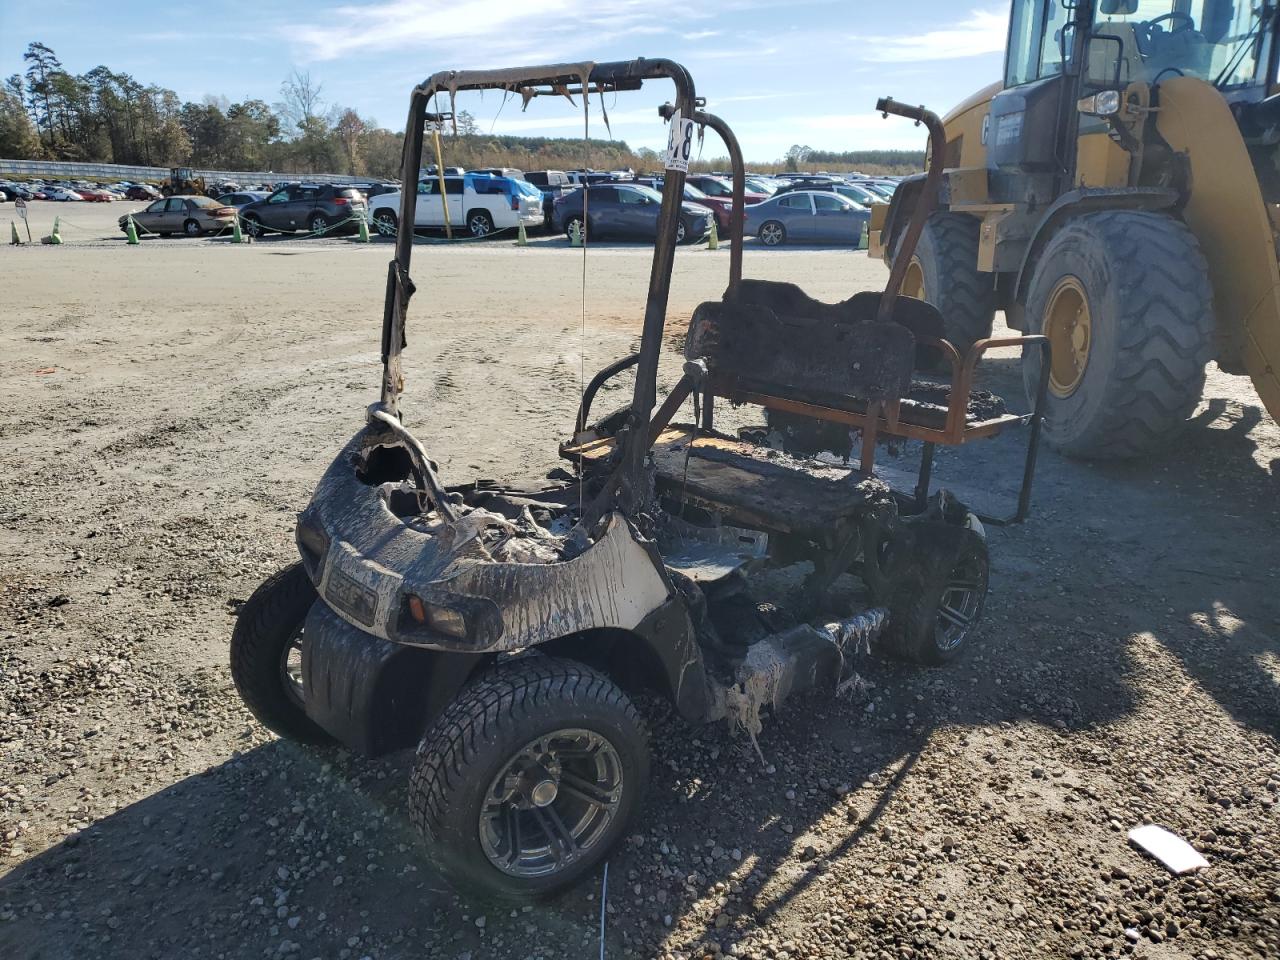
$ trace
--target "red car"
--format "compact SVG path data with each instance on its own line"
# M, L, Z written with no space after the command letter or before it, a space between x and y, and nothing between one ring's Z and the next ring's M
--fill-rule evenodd
M87 189L78 189L74 192L78 192L85 201L94 202L111 202L113 198L111 194L104 190L85 188Z
M725 233L729 228L730 213L732 208L731 195L717 196L706 193L697 187L686 181L684 196L685 201L707 207L713 211L718 232ZM765 197L759 194L751 193L745 193L744 198L746 207L761 202Z
M692 174L687 177L686 183L700 190L709 197L730 199L732 195L732 183L728 179L711 175L699 174ZM744 193L745 204L749 206L761 202L767 198L766 194L754 192L748 189Z

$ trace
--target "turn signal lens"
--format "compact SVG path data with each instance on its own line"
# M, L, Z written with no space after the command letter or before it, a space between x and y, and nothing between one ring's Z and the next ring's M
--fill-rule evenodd
M465 616L459 611L452 608L424 602L419 596L409 594L406 599L410 615L418 623L426 626L435 632L462 639L467 636L467 626Z

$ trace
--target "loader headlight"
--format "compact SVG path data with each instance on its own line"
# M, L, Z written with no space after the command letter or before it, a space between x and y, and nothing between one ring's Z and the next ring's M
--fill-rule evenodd
M1121 104L1121 95L1119 90L1104 90L1078 101L1077 108L1079 113L1098 116L1112 116L1119 112Z

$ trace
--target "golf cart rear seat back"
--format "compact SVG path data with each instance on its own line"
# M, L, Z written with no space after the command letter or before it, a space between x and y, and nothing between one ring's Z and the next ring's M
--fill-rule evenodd
M419 743L409 811L422 829L434 864L459 885L520 901L568 887L590 871L623 835L637 808L648 767L642 724L622 689L651 688L661 692L687 721L726 719L755 736L763 707L777 708L789 694L850 679L859 654L876 642L891 654L939 664L960 653L978 623L987 587L986 546L977 517L944 491L930 492L928 456L913 491L895 491L873 473L877 442L885 436L959 444L1017 421L1033 420L1026 481L1034 458L1035 420L974 408L967 389L980 349L962 360L937 334L942 327L934 307L897 296L902 277L895 272L884 294L860 294L841 304L820 304L792 285L742 280L743 165L736 138L723 122L703 111L689 76L678 64L660 60L437 74L413 92L401 179L408 183L420 167L428 104L440 92L497 89L519 94L526 104L546 93L586 98L668 77L676 86L675 102L658 108L715 130L724 139L733 167L729 283L723 298L695 310L686 347L684 376L659 406L656 390L684 173L672 168L666 177L639 352L601 370L586 389L571 436L559 449L574 473L558 468L538 490L482 482L446 486L428 450L401 421L415 192L404 191L394 261L389 265L380 400L367 410L366 424L327 468L297 526L301 565L270 580L245 604L232 644L232 671L246 704L270 727L303 740L336 740L367 754ZM861 448L856 463L792 455L761 440L769 428L732 436L716 431L717 398L762 406L765 418L858 432ZM608 416L592 421L590 407L601 384L629 368L636 369L631 402ZM926 403L914 378L923 347L952 360L953 382ZM937 124L932 115L882 102L881 108ZM693 421L674 418L692 399Z

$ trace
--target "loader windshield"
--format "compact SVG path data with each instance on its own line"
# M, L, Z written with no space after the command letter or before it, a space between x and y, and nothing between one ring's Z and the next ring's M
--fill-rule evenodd
M1089 77L1124 84L1134 81L1153 83L1175 76L1193 76L1224 89L1265 83L1277 5L1247 0L1096 0L1089 52Z

